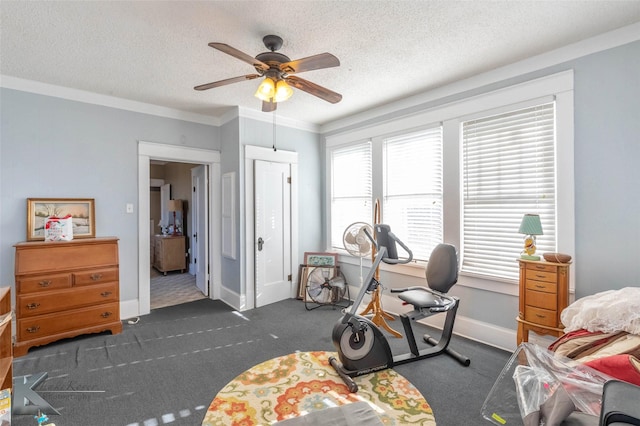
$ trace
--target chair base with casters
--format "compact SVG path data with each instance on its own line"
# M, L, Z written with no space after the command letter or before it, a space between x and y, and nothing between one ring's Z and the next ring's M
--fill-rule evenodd
M413 306L414 310L400 315L408 344L410 349L410 353L395 357L393 362L400 364L418 359L433 357L444 353L452 357L464 366L470 366L470 359L448 347L453 333L453 329L459 303L458 298L441 294L424 287L411 287L406 289L392 289L391 293L399 293L398 298L405 303ZM428 343L432 347L420 350L417 345L411 322L419 320L446 311L445 321L440 338L437 340L426 333L423 337L424 342Z

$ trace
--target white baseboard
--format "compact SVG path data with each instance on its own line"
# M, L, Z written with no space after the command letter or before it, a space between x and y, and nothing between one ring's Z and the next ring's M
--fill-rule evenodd
M246 303L245 296L231 290L224 286L220 286L220 300L236 310L241 311L246 310Z

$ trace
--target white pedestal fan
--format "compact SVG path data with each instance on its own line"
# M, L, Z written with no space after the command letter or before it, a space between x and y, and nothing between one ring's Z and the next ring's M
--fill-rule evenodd
M363 268L362 259L365 257L370 255L372 251L372 244L370 239L366 236L365 229L372 238L373 236L373 230L372 226L364 222L355 222L347 227L343 235L343 240L344 246L348 253L352 255L360 258L360 285L363 285Z

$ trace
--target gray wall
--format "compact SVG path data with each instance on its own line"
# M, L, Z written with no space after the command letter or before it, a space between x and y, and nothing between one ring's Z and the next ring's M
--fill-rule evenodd
M137 144L139 140L210 149L220 149L219 131L217 127L155 116L2 88L0 92L0 169L0 286L14 285L14 244L26 240L26 199L32 197L95 198L96 236L115 236L119 238L121 300L138 299L138 231ZM125 207L128 202L134 204L134 214L126 214Z
M574 259L571 272L575 277L577 298L607 290L640 285L640 252L637 247L640 236L640 166L640 42L634 42L525 75L410 109L404 110L349 126L350 130L377 121L400 116L413 112L569 69L574 69L575 133L574 151L575 177L575 215L576 253L571 253ZM457 285L451 292L461 298L459 314L475 320L514 330L518 307L517 297ZM386 274L381 277L388 282L398 282L402 285L419 285L422 280L394 274ZM356 267L346 269L353 283L360 274Z

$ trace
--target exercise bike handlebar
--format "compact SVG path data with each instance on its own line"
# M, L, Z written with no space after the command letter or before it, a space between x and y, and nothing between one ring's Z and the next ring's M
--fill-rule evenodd
M357 295L351 308L343 317L342 322L349 323L352 317L357 314L359 307L363 300L372 282L375 281L374 275L381 262L393 264L405 264L412 261L413 255L410 249L390 231L387 232L381 237L388 241L388 245L397 242L408 254L408 259L399 259L396 257L388 257L388 248L376 241L365 228L364 232L378 250L367 276L363 282L360 290ZM385 232L389 229L385 227ZM378 233L379 238L382 235Z

